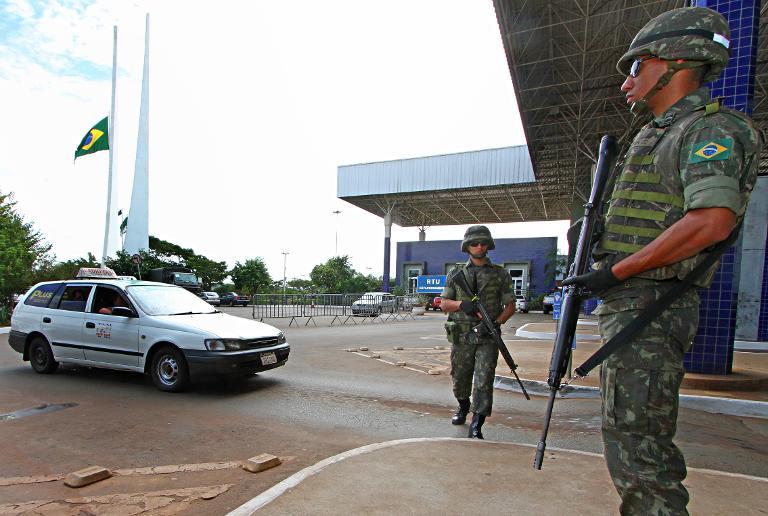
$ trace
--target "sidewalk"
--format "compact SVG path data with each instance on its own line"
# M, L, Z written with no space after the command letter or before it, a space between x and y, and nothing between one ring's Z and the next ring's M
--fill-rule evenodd
M231 512L231 516L244 516L258 511L258 515L347 514L390 515L395 514L514 514L559 515L571 513L594 515L618 514L619 500L608 476L602 455L548 448L542 471L533 470L534 447L526 445L464 439L435 438L431 439L408 439L374 444L336 455L298 472ZM685 483L691 494L690 514L724 515L737 514L742 516L764 514L768 479L756 477L691 468Z

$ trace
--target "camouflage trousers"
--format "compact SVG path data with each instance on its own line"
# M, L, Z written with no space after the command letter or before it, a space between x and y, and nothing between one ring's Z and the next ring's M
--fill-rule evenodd
M499 352L497 347L493 340L486 338L478 338L476 334L470 331L471 325L449 322L445 324L448 331L448 339L451 344L451 372L453 387L453 393L457 400L470 399L470 393L472 402L470 410L475 413L486 416L490 416L492 412L493 396L493 387Z
M698 321L698 303L694 302L694 306L671 308L603 363L601 370L602 432L606 463L614 484L622 500L620 511L622 515L687 515L688 492L682 483L687 473L684 457L673 441L676 431L680 386L684 375L683 358L695 335ZM608 340L643 312L623 306L616 312L608 306L599 315L600 332L603 339Z

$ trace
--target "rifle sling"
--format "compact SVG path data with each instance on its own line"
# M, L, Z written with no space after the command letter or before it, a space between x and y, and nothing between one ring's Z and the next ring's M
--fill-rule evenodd
M734 243L742 224L739 224L726 239L716 244L708 255L682 280L679 288L670 289L663 295L650 307L601 347L578 367L573 371L580 377L586 376L593 369L600 364L620 347L629 342L653 320L669 307L676 300L693 286L693 282L705 272L723 253L729 247Z

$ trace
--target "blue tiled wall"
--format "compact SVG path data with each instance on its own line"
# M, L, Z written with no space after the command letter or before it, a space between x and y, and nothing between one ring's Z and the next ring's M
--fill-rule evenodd
M762 291L760 308L758 322L759 320L758 331L758 339L761 341L768 341L768 253L766 253L764 264L762 287ZM766 237L766 241L768 241L768 234Z
M557 237L540 237L542 238L495 239L496 249L488 253L492 262L501 265L507 262L530 263L529 277L530 281L530 290L529 297L535 297L554 288L554 281L546 282L547 272L546 268L550 257L556 253L557 243ZM466 261L468 255L460 251L461 245L461 240L442 241L428 241L398 242L396 263L398 280L400 284L404 263L421 263L425 265L424 274L444 274L445 263L462 263Z
M687 371L708 374L730 374L732 369L733 347L735 332L738 286L736 279L738 268L735 248L731 247L721 256L721 264L710 287L699 291L701 302L699 313L699 328L692 347L683 359Z
M730 374L732 370L733 346L735 331L738 287L738 263L740 257L732 247L723 255L720 268L711 287L700 291L701 300L699 329L691 349L685 358L686 371L709 374ZM710 85L713 97L724 96L726 105L750 114L753 106L760 0L698 0L695 5L716 10L727 18L731 32L731 55L728 65L718 80Z
M732 50L728 65L718 80L711 84L713 96L724 96L726 105L751 115L753 107L757 45L760 12L760 0L698 0L697 5L715 10L724 15L728 21L731 34L731 46Z

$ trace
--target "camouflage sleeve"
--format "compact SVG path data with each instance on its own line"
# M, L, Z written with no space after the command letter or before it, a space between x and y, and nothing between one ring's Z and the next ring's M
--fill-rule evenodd
M500 268L501 284L501 305L506 306L515 302L515 298L514 293L512 287L512 282L510 274L502 268Z
M452 274L447 274L445 285L440 295L441 298L445 299L456 300L456 291L453 279Z
M753 168L746 165L754 159L754 143L749 140L756 138L753 130L743 121L735 116L724 113L717 113L698 120L684 135L679 157L679 165L682 179L685 212L694 209L717 207L726 207L738 215L742 215L746 207L746 202L751 186L747 186L748 178L744 177Z

